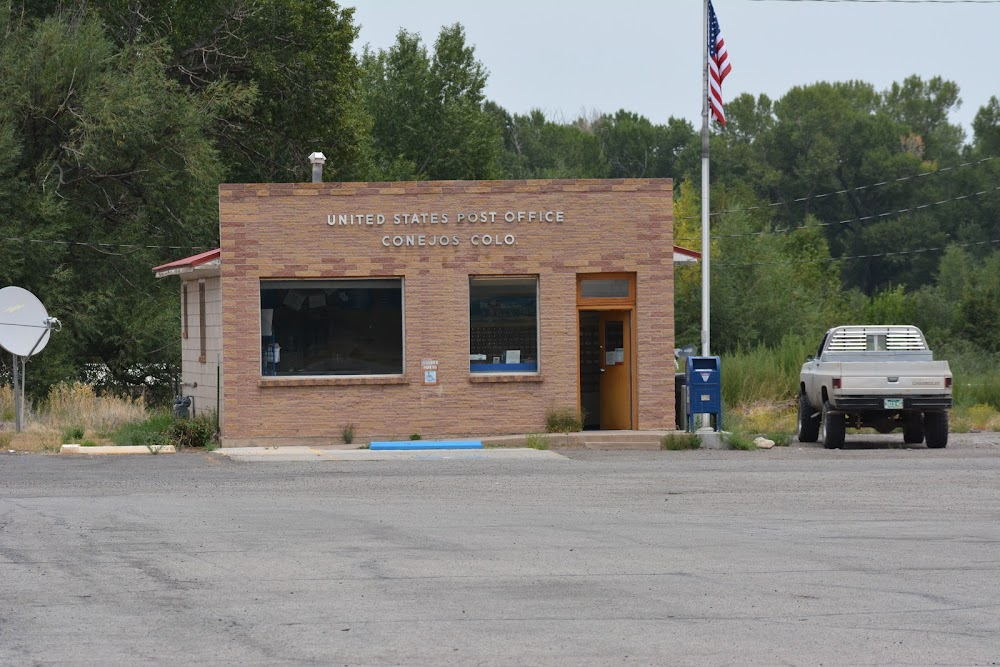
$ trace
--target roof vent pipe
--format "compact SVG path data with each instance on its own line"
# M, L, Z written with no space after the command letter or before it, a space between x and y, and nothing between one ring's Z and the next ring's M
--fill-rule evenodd
M323 169L326 159L325 155L321 152L314 152L309 155L309 160L312 165L312 183L321 183L323 180L322 175Z

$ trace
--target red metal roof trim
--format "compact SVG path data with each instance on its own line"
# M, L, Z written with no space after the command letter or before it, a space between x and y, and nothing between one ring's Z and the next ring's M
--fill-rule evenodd
M676 253L690 257L694 259L700 260L702 254L699 252L684 248L680 246L674 245L672 250Z
M167 270L183 268L193 268L220 258L221 253L221 249L214 249L189 257L158 266L151 269L155 272L159 272Z

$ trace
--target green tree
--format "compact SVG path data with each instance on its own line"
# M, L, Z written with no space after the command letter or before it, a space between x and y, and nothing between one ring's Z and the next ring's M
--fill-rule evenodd
M212 110L165 74L165 51L153 45L116 47L95 20L77 14L36 21L0 6L0 33L7 36L0 47L0 144L0 233L5 261L0 264L0 278L6 284L19 285L36 293L65 327L33 365L33 389L42 390L56 380L85 377L85 362L104 364L110 373L110 382L120 388L131 382L133 371L141 366L148 375L169 376L178 356L177 286L154 281L149 268L175 257L177 253L215 245L216 184L221 177L221 165L207 133Z
M497 178L501 175L502 130L494 110L487 109L484 95L487 73L482 64L475 59L474 48L466 44L464 31L459 23L443 29L436 40L433 54L429 54L418 35L400 31L395 44L389 49L375 53L366 49L362 57L364 99L367 110L373 120L372 143L379 171L384 178L475 179Z
M666 126L654 125L646 118L625 110L619 110L615 115L602 115L594 124L594 132L599 140L604 158L608 166L607 176L613 178L660 178L673 176L677 158L682 149L694 137L694 130L688 121L671 118Z
M372 176L368 137L370 122L361 103L359 62L352 49L358 30L353 21L353 8L341 8L332 0L176 0L148 3L125 0L63 0L63 14L83 10L99 19L116 45L138 49L157 48L164 71L210 109L210 131L225 167L225 180L236 182L307 181L311 169L305 157L314 150L322 150L328 158L325 170L328 177L339 180L363 179Z
M494 104L488 103L503 129L504 143L504 176L517 179L552 178L602 178L607 176L608 168L597 137L583 118L572 124L559 123L546 119L542 111L536 109L525 115L510 115Z

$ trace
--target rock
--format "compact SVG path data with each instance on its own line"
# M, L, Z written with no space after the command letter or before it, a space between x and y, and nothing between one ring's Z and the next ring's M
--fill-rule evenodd
M753 442L755 446L761 449L769 449L775 446L775 442L762 436L758 436Z

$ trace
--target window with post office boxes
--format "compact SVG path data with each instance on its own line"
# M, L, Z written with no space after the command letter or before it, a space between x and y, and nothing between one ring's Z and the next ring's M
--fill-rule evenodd
M537 373L539 369L538 348L538 276L470 276L469 283L470 324L470 373Z

